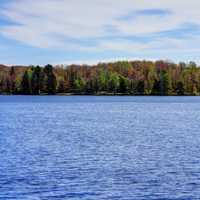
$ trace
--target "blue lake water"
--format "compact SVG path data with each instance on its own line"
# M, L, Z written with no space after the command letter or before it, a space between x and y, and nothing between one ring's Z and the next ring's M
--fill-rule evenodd
M200 199L200 97L103 97L81 96L68 97L56 96L0 96L0 199L5 200L112 200L154 200L158 199L181 200Z

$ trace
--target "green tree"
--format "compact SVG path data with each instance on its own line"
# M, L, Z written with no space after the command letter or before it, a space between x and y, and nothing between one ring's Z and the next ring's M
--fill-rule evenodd
M48 65L45 66L44 70L46 77L45 81L46 83L45 82L46 87L46 91L49 95L53 95L57 93L56 92L57 82L56 77L53 71L53 66L48 64Z
M109 79L109 84L108 82L109 87L109 91L112 92L116 93L119 88L120 82L120 80L118 74L114 73L111 73Z
M128 79L123 76L119 76L119 92L122 93L127 93L128 89L129 83Z
M75 85L75 89L79 90L80 92L84 92L85 91L86 83L84 79L80 78L80 79L75 80L74 85Z
M32 90L33 94L38 95L40 94L41 90L42 79L41 74L41 69L38 65L37 67L33 68L33 72L31 80Z
M172 92L172 85L171 78L169 73L163 70L162 70L160 74L160 94L163 95L170 95Z
M23 76L21 84L21 90L22 94L29 95L32 93L31 86L31 80L28 70L26 70Z
M106 74L105 70L101 69L100 69L98 77L98 87L100 91L105 91L107 88L107 83Z

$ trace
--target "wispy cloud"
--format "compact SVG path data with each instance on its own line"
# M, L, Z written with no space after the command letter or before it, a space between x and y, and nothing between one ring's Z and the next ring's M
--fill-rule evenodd
M158 16L162 16L160 17L164 16L173 14L172 13L170 10L160 9L146 9L144 10L140 10L135 13L138 15L142 15L153 16L151 15Z
M145 9L143 10L136 10L135 12L135 10L129 13L122 16L118 17L118 20L123 21L133 21L142 16L149 16L164 17L172 14L173 13L169 10L159 9Z
M6 38L18 41L27 45L43 49L63 49L67 51L78 51L87 52L94 51L98 52L103 51L118 51L122 53L141 51L157 51L163 50L172 51L176 48L178 52L184 49L190 50L199 48L196 44L200 39L199 33L200 27L200 17L199 12L200 6L200 2L196 0L187 1L183 0L118 0L50 0L14 0L6 1L0 8L0 35Z

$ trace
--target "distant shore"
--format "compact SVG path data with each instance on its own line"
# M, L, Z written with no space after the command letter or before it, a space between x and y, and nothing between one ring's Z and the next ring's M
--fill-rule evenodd
M186 96L184 97L191 96L200 96L200 95L193 95L189 94L179 95L175 94L165 95L152 95L148 94L150 95L139 94L123 93L109 93L103 92L101 93L65 93L49 94L45 93L37 94L5 94L7 93L0 94L0 96L134 96L143 97L141 96L149 97L147 96L151 97L155 96L156 98L156 96L160 97L175 96L183 97Z
M131 62L123 61L112 63L101 63L97 65L89 66L84 65L58 66L46 65L45 67L37 66L29 66L25 67L21 66L15 66L9 67L0 65L0 94L41 95L63 95L67 96L76 95L112 96L200 96L200 68L195 62L177 64L164 61L129 61Z

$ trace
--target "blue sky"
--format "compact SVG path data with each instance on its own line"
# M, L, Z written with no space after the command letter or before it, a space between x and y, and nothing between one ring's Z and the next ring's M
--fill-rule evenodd
M176 62L183 61L188 62L192 60L200 63L200 14L199 16L200 5L199 1L195 0L185 1L187 0L83 0L6 0L0 0L0 63L7 64L43 64L50 63L54 64L85 63L95 63L101 61L130 60L139 59L163 59Z

